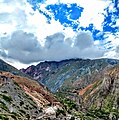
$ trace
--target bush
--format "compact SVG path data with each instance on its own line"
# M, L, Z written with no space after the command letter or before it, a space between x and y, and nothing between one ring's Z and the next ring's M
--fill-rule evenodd
M12 100L11 96L7 96L3 94L0 94L0 97L5 100L5 101L10 103Z
M65 116L66 116L66 114L64 110L62 110L58 109L56 113L56 117L57 117L61 114Z

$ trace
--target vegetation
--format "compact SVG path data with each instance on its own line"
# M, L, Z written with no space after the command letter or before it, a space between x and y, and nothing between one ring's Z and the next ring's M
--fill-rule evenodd
M62 114L62 115L66 116L66 111L62 109L58 109L56 113L56 117L57 117Z
M9 120L9 118L5 115L0 114L0 119L3 120Z
M6 111L10 111L9 110L5 103L1 101L0 102L0 108Z
M3 94L0 94L0 97L5 100L5 101L10 103L12 100L11 96L7 96Z

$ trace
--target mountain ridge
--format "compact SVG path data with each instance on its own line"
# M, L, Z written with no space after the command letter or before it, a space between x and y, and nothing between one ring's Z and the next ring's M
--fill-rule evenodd
M25 69L21 69L22 72L26 74L27 74L32 77L40 83L45 85L46 86L53 92L55 92L60 89L62 85L71 78L72 80L69 81L71 81L76 80L82 76L86 75L87 74L93 74L90 72L99 72L103 69L107 67L109 67L115 65L119 63L119 60L111 59L97 59L93 60L87 59L68 59L70 60L65 60L57 62L58 61L49 61L42 62L40 63L35 66L29 66L29 67ZM74 78L72 78L70 77L74 76ZM77 75L74 75L75 74Z

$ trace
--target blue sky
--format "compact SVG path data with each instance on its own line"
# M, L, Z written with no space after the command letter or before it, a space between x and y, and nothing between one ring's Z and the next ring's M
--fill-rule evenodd
M119 47L119 7L118 0L69 0L25 0L21 1L17 0L2 0L0 3L0 9L1 7L0 16L0 31L0 57L12 65L18 68L25 67L31 64L34 64L41 61L52 60L60 60L74 58L89 58L93 59L98 58L105 58L103 57L119 59L119 55L118 51Z

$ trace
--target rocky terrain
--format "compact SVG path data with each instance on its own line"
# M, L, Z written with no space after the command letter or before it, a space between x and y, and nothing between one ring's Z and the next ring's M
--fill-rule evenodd
M80 101L81 106L80 110L83 111L83 114L78 115L82 117L82 119L88 120L90 118L92 120L118 120L119 118L119 65L116 66L106 71L101 79L99 78L93 83L89 85L85 88L79 91Z
M63 106L53 94L49 92L47 88L45 86L41 85L34 80L27 77L22 77L28 75L25 75L13 67L6 63L2 61L0 68L0 119L5 120L45 120L50 119L54 120L59 119L63 120L65 117L67 120L66 112L63 107ZM13 74L17 72L17 74L21 73L19 75ZM5 72L8 71L10 72Z
M56 113L58 109L61 110L63 110L61 103L45 88L42 86L41 86L35 81L22 77L14 75L8 72L6 72L0 71L0 119L20 120L39 120L49 119L53 117L53 119L56 118ZM61 116L64 117L64 116L65 115ZM50 109L52 110L49 110Z
M65 60L60 62L47 62L41 63L36 66L31 66L26 69L27 70L23 69L21 71L30 75L35 79L43 84L45 84L50 90L56 94L58 98L64 106L67 112L72 115L81 119L82 120L118 120L119 116L118 99L118 88L119 90L118 81L119 83L118 78L119 68L118 64L119 62L118 60L108 59L87 60L77 59L73 59L69 60Z
M119 118L119 92L118 94L119 88L119 69L118 60L108 59L87 60L79 59L73 59L69 60L65 60L60 62L45 62L41 63L36 66L31 66L26 69L19 71L11 66L2 61L0 69L1 69L0 74L0 119L5 120L118 120ZM35 79L30 79L29 75L30 75ZM54 95L48 91L51 90L54 94Z
M14 119L18 120L29 119L35 119L39 117L42 112L43 111L39 108L38 107L35 103L31 98L31 97L26 94L21 88L15 80L14 82L14 76L9 73L6 73L1 71L0 74L0 119L4 120L7 119Z

